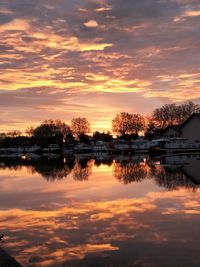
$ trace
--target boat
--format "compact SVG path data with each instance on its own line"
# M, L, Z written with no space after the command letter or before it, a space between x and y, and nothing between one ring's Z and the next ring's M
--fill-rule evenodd
M16 153L17 155L17 153L21 154L24 153L24 148L22 147L11 147L7 150L11 153Z
M131 142L131 149L135 152L139 153L148 152L150 148L150 142L147 140L141 139L137 139L139 140L135 140Z
M199 185L200 183L200 157L200 153L192 154L193 153L182 154L168 154L158 157L159 162L158 164L165 168L167 170L171 173L175 172L179 172L183 174L193 182L194 184Z
M26 153L25 156L26 159L31 160L37 160L41 158L41 155L36 153Z
M92 151L99 152L107 152L109 149L109 147L107 143L103 141L97 141L93 147L92 146Z
M75 153L86 153L91 152L92 149L91 146L83 143L79 143L73 148L75 149L73 149Z
M49 159L56 159L60 157L61 156L57 153L53 153L49 152L50 153L43 153L42 156Z
M127 142L123 140L119 140L115 142L114 146L114 150L117 152L121 152L130 151L131 149L131 148L128 142Z
M158 141L154 140L155 141L151 143L150 147L151 151L155 152L156 153L191 153L200 152L200 142L196 142L185 138L172 138L168 139L163 139L162 141ZM153 144L155 145L152 145Z
M41 152L41 147L36 145L28 147L26 147L24 148L24 152L27 153L37 153Z
M56 145L58 144L50 144L47 148L43 148L42 151L44 154L59 153L61 153L62 150L61 150L60 146Z
M41 147L40 147L36 145L32 146L26 147L25 146L17 147L1 148L0 150L0 154L4 154L17 153L37 153L41 152Z
M18 152L13 153L15 152L13 152L11 153L0 154L0 157L3 158L14 158L12 159L18 158L22 158L24 155L24 153Z

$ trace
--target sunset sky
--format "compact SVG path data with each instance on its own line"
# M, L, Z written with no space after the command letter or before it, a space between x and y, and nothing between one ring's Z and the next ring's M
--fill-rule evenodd
M200 0L194 0L0 0L0 132L19 129L24 130L30 125L34 126L46 119L60 119L69 123L73 117L82 116L87 117L91 123L92 130L109 130L112 118L119 112L125 111L133 113L150 114L154 108L173 101L181 101L190 100L200 104Z

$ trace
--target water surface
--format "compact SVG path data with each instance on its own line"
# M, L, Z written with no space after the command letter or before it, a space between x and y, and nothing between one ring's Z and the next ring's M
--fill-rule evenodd
M40 267L89 266L94 267L107 266L137 266L141 267L164 266L200 266L200 191L199 187L200 177L200 159L198 155L168 157L162 159L150 160L145 155L135 156L123 156L109 157L104 154L91 159L85 155L77 158L71 157L64 158L60 157L51 159L46 158L30 159L25 157L21 159L0 158L0 232L6 236L5 241L1 245L9 254L13 256L25 267Z

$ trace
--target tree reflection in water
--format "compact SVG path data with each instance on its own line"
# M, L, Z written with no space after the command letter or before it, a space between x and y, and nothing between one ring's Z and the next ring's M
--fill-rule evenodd
M176 169L171 169L167 167L164 168L159 165L158 164L157 168L152 169L155 171L152 174L156 183L161 187L164 187L168 189L169 190L176 190L181 187L188 188L192 188L190 189L194 190L196 189L196 185L183 173L181 168L180 167L174 168Z
M69 175L74 167L75 162L75 158L72 158L72 159L65 162L65 160L61 157L54 159L44 159L44 158L40 160L35 162L35 163L32 167L32 171L41 174L47 181L51 181L58 180L65 178Z
M125 183L123 184L128 184L134 182L140 182L148 177L148 168L147 164L143 163L125 162L114 162L113 167L113 174L119 181Z
M82 181L87 180L88 180L89 176L92 174L93 160L82 159L82 160L79 159L78 161L77 159L73 169L73 176L74 180Z
M123 184L128 184L134 182L140 182L145 179L152 179L161 187L163 187L169 190L175 190L181 187L184 188L189 188L196 191L197 187L196 184L188 177L186 175L183 171L181 166L175 168L165 167L159 164L156 161L150 160L146 162L140 162L140 163L129 160L130 161L115 161L113 165L113 171L114 177L116 177L119 181L125 183Z
M73 156L66 158L60 157L55 158L41 157L38 159L32 159L24 157L22 158L0 158L0 169L7 169L18 171L25 167L32 173L38 173L49 182L66 178L70 173L75 181L81 181L88 180L92 173L92 168L102 165L112 166L113 170L113 176L119 181L125 184L129 184L133 182L141 182L145 179L152 179L161 187L167 188L169 190L174 190L182 187L194 190L197 188L195 183L192 181L191 177L187 176L183 170L183 166L171 165L169 166L161 165L159 161L151 160L143 160L142 156L140 160L128 157L120 158L110 157L102 159L80 158L76 158Z

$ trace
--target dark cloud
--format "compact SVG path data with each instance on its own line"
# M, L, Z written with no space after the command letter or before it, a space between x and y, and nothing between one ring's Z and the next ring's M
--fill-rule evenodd
M127 20L127 18L133 20L131 21L155 19L167 17L168 19L176 15L180 14L181 5L174 1L148 0L150 1L142 0L138 1L130 0L122 1L124 0L109 0L108 2L110 3L113 8L112 11L108 11L118 19L123 19Z
M24 0L8 1L0 0L1 9L0 32L0 89L17 90L28 88L30 95L29 100L32 106L37 106L43 103L49 105L54 102L58 106L64 104L60 94L53 93L63 89L69 94L91 92L105 92L112 105L111 110L117 110L117 105L112 101L113 95L119 92L138 93L148 104L148 110L152 110L157 102L155 98L169 101L176 100L183 101L191 97L194 101L200 97L199 82L200 76L199 71L200 67L199 42L200 35L199 28L200 18L199 14L200 6L199 1L191 0L128 0L124 1L120 0L73 0L68 1L62 0L55 1L49 0L22 1ZM23 97L14 102L26 106L26 92ZM41 99L34 96L38 93L36 88L44 88ZM96 27L87 26L89 21L95 21ZM127 100L127 109L134 105L134 98L132 104Z

